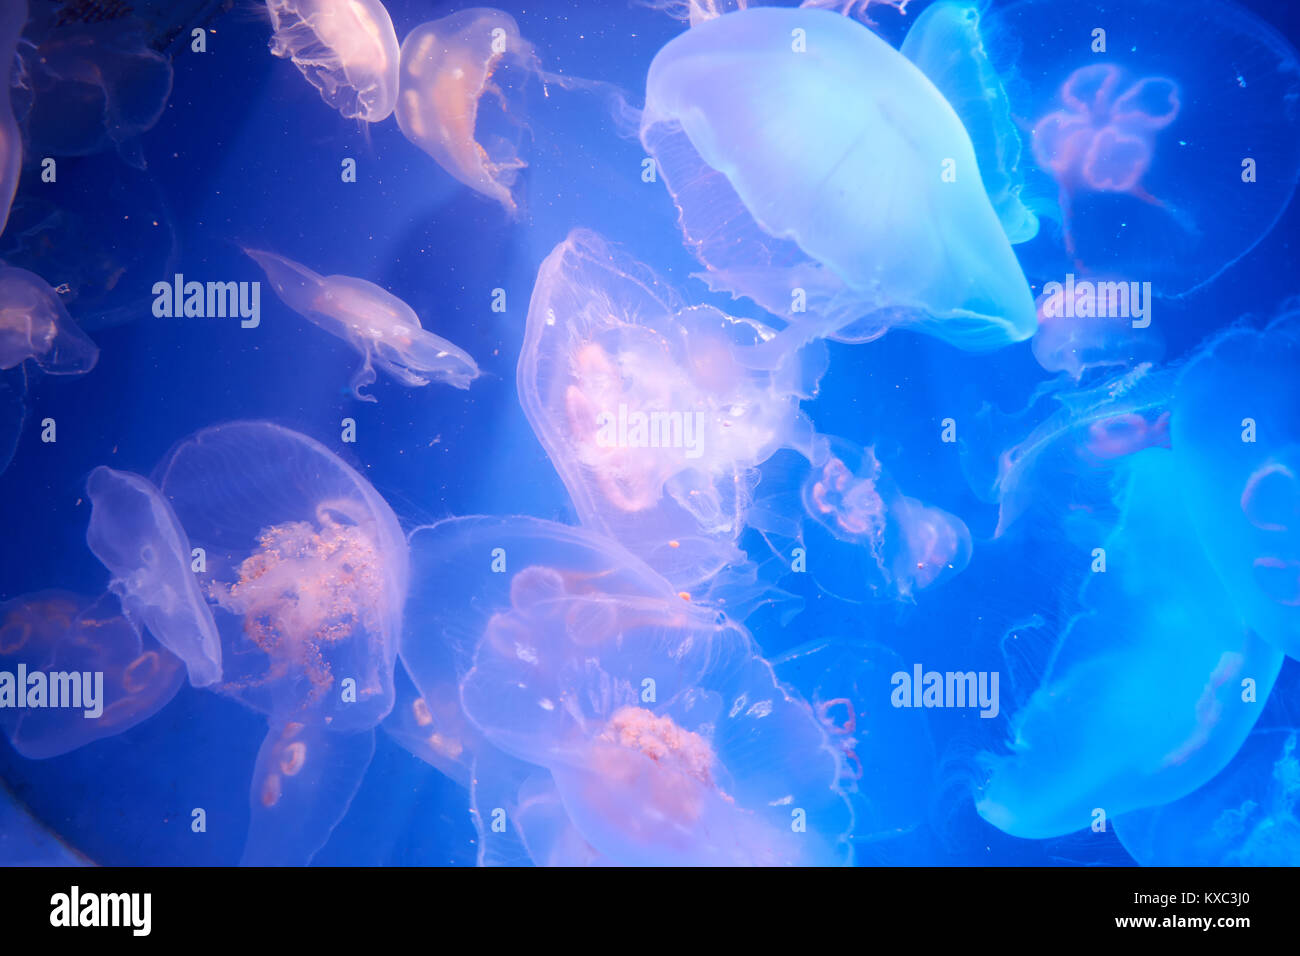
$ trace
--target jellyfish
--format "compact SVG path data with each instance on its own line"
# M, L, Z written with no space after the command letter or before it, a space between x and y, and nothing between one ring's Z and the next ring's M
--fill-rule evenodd
M44 759L65 754L91 743L126 731L157 713L174 697L185 679L182 661L144 637L123 614L114 595L91 597L60 590L46 590L5 601L0 607L0 723L16 751L28 759Z
M1134 367L1159 361L1164 355L1163 340L1151 326L1149 314L1138 316L1132 314L1134 299L1142 294L1137 284L1106 279L1076 283L1068 276L1066 284L1050 283L1036 300L1039 325L1032 341L1032 352L1041 367L1050 372L1064 372L1077 382L1092 368ZM1144 311L1150 308L1150 299L1140 307Z
M984 819L1012 836L1035 839L1060 836L1127 813L1180 799L1209 781L1226 766L1251 732L1280 669L1283 655L1249 628L1210 563L1176 491L1185 474L1170 449L1149 448L1126 457L1121 520L1104 543L1105 562L1080 591L1084 608L1067 623L1038 689L1011 716L1006 750L983 755L985 781L977 798L977 810Z
M1056 221L1047 240L1025 254L1029 269L1052 276L1066 267L1088 274L1118 275L1152 282L1157 293L1176 297L1211 282L1270 231L1293 194L1300 169L1300 60L1290 43L1251 12L1224 0L1196 2L1194 14L1178 0L1137 0L1119 9L1104 0L1084 0L1063 7L1052 0L1022 0L986 11L980 27L996 49L1016 52L997 68L1006 80L1012 112L1030 133L1023 198L1042 217Z
M641 5L663 12L674 19L686 23L692 27L730 12L747 8L750 0L641 0Z
M668 42L650 66L640 137L675 200L687 245L706 267L702 277L712 289L748 297L789 324L785 338L833 337L848 342L870 341L896 325L927 332L963 349L988 350L1030 337L1037 323L1030 289L981 182L973 146L953 109L921 71L862 24L827 11L753 8L705 22Z
M110 589L117 594L128 617L186 663L191 685L198 687L208 686L222 679L221 639L191 567L191 549L185 533L160 491L141 476L100 466L87 479L87 494L93 504L86 543L113 575Z
M1264 330L1236 327L1208 342L1184 367L1176 384L1171 433L1174 454L1183 468L1179 488L1210 560L1252 629L1292 657L1300 658L1300 410L1294 397L1300 369L1300 308L1292 301Z
M516 22L508 13L490 8L470 8L418 26L406 37L401 46L399 95L395 114L402 133L454 178L479 193L500 203L512 217L518 209L513 189L520 170L528 164L518 156L516 143L503 134L523 126L512 114L504 92L493 79L501 66L514 64L536 73L539 64L532 46L521 37ZM480 107L486 93L492 95L502 114L499 132L481 129Z
M477 365L468 354L450 342L422 328L418 317L406 303L371 282L347 276L320 276L299 263L266 251L244 250L265 271L278 296L294 311L354 347L363 357L363 363L351 381L352 394L361 401L377 401L361 391L376 380L375 364L408 388L422 386L436 380L464 390L480 374Z
M1218 776L1196 791L1172 803L1122 815L1115 822L1115 830L1122 844L1140 864L1150 866L1294 866L1300 863L1300 755L1296 754L1298 733L1295 727L1271 727L1254 729L1232 761Z
M899 50L933 83L961 119L974 147L984 188L1010 242L1015 245L1033 239L1039 229L1037 217L1020 198L1024 178L1019 163L1023 144L1011 114L1006 91L986 52L979 28L979 5L973 0L943 0L926 8L910 28Z
M345 117L378 124L393 112L398 96L398 42L390 16L380 0L266 0L274 31L269 47L274 56L291 59L306 79L318 90L323 100Z
M584 841L612 863L635 865L846 863L852 814L839 785L839 757L809 705L779 684L747 632L721 614L681 598L667 581L612 542L588 531L530 518L453 518L411 533L410 544L419 579L436 582L441 601L424 601L403 635L402 657L418 686L429 654L442 659L444 644L470 656L460 687L463 711L491 745L514 759L548 771L570 820Z
M33 97L31 109L25 121L29 151L36 156L87 156L114 146L127 163L142 170L146 165L139 138L159 121L172 91L173 69L169 59L149 47L142 20L128 16L102 22L66 25L53 30L39 46L23 53Z
M47 374L67 375L82 374L91 370L98 360L99 349L75 324L60 300L57 292L38 276L30 272L0 263L0 369L10 369L30 358Z
M204 561L197 577L221 637L223 673L216 690L267 716L270 727L256 765L250 795L252 816L245 863L305 863L327 840L356 793L373 749L374 728L390 712L394 699L393 674L408 578L406 545L394 514L369 483L326 448L304 435L267 422L234 422L205 429L178 444L159 467L154 480Z
M583 524L617 540L683 590L692 589L745 557L737 545L758 465L780 447L811 448L811 424L799 409L799 397L811 394L826 360L821 346L791 358L776 372L750 368L749 357L775 334L761 323L733 318L707 305L687 308L643 266L623 256L594 233L577 229L546 258L537 275L517 370L519 397L527 418L561 476Z
M6 81L6 88L0 92L0 234L4 233L21 170L22 158L22 147L20 131L15 120L11 97ZM7 71L16 59L18 43L27 17L27 0L13 0L0 14L0 65Z

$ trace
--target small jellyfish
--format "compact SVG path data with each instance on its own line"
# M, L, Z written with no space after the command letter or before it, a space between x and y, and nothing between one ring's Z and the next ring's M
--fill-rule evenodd
M401 654L419 685L425 645L446 642L472 655L460 687L463 710L493 746L518 760L549 771L569 818L584 841L612 863L635 865L844 863L851 856L846 841L853 817L839 785L839 756L810 707L784 690L746 632L723 616L679 597L668 582L612 542L586 531L529 518L474 517L448 520L412 533L410 545L421 580L436 582L442 600L424 602L421 620L409 620Z
M21 135L15 119L8 79L8 71L17 54L18 42L27 19L27 0L12 0L0 13L0 70L4 71L4 88L0 90L0 234L4 233L21 170L22 158Z
M1055 220L1046 240L1024 253L1028 269L1048 276L1067 266L1086 274L1121 275L1152 282L1158 293L1175 297L1211 282L1270 231L1293 194L1300 167L1300 60L1289 42L1250 11L1221 0L1200 0L1191 7L1179 0L1135 0L1124 5L1121 17L1109 0L1080 0L1064 6L1054 0L1024 0L986 10L980 26L991 46L1010 55L996 66L1006 81L1012 112L1030 133L1023 198L1043 218Z
M672 18L685 23L692 27L730 12L745 9L749 6L749 0L640 0L640 5L663 12Z
M93 506L86 539L89 547L114 576L110 588L118 596L128 617L186 663L191 685L201 687L216 683L222 676L220 637L191 567L191 550L186 534L160 492L143 477L101 466L92 471L87 481L87 494Z
M1199 350L1180 373L1175 390L1171 436L1175 456L1183 468L1179 489L1211 562L1253 630L1292 657L1300 658L1300 409L1294 393L1300 374L1300 309L1293 301L1263 330L1239 327L1221 334Z
M185 680L181 661L143 636L120 611L115 596L105 595L95 598L49 589L0 603L0 724L17 752L30 759L42 759L63 755L96 740L122 733L157 713L173 698Z
M820 344L771 372L752 368L749 359L774 333L757 322L733 318L708 306L687 308L643 266L619 254L595 233L577 229L545 259L537 276L518 365L518 393L527 418L561 476L583 524L614 538L682 589L691 590L729 564L745 560L737 545L758 465L782 446L810 448L812 426L799 409L799 398L813 391L826 357Z
M245 863L307 863L345 813L372 753L374 728L389 712L394 702L394 668L408 578L407 547L393 512L367 481L325 447L297 432L266 422L234 422L202 430L174 447L157 471L155 481L205 563L197 575L222 640L223 680L212 688L268 716L270 728L258 760L250 793L252 816Z
M66 25L53 30L38 46L23 53L33 97L31 109L25 121L28 145L32 155L87 156L114 146L125 161L136 168L146 167L139 136L153 128L161 117L172 90L173 70L170 59L150 48L142 20L128 16L102 22Z
M1075 281L1070 275L1065 283L1049 283L1036 301L1039 325L1032 341L1033 355L1041 367L1050 372L1065 372L1078 382L1089 369L1137 366L1158 361L1163 357L1164 344L1157 331L1150 326L1150 298L1140 301L1143 294L1140 284L1108 279Z
M460 182L501 204L512 217L519 210L513 191L518 172L528 164L518 156L516 144L504 133L523 124L513 116L505 94L492 78L503 65L516 64L529 71L539 70L533 46L521 37L516 22L509 14L492 8L470 8L418 26L406 37L401 46L399 98L396 109L397 123L405 136ZM500 107L499 133L481 130L480 109L484 95L489 93Z
M1146 866L1295 866L1300 863L1300 757L1297 753L1297 730L1293 727L1272 727L1255 729L1223 772L1199 789L1173 803L1125 814L1115 820L1115 830L1122 844L1139 863Z
M274 56L291 59L306 79L319 91L322 99L345 117L378 124L393 112L398 96L398 42L390 16L380 0L266 0L274 31L269 47Z
M1041 682L1027 702L1012 713L1006 751L984 754L985 781L976 800L979 815L1009 835L1039 840L1085 829L1103 819L1180 799L1206 783L1227 765L1252 730L1282 665L1282 653L1257 636L1246 624L1206 556L1200 539L1176 492L1186 473L1169 449L1150 448L1125 458L1121 521L1104 543L1105 568L1090 575L1080 594L1084 607L1064 628Z
M284 303L310 321L349 344L363 355L363 363L351 380L352 394L361 401L377 401L361 391L376 380L375 364L405 386L423 386L436 380L464 390L480 373L475 361L465 352L448 341L422 328L418 317L406 303L371 282L347 276L321 276L300 264L272 253L249 249L244 251L265 271L271 284Z
M1036 322L1030 289L981 182L975 151L957 114L919 69L860 23L826 11L753 8L709 20L673 39L657 54L649 70L640 137L678 206L687 245L707 268L701 277L715 290L746 296L788 323L795 342L828 335L849 342L870 341L895 326L915 328L971 351L997 348L1032 336Z
M55 290L36 274L0 263L0 369L10 369L30 358L47 374L81 374L94 369L100 351L72 320Z
M979 28L979 4L973 0L942 0L926 8L910 28L899 50L925 74L957 113L972 141L984 186L1010 243L1017 244L1031 240L1038 232L1038 219L1020 198L1024 178L1020 168L1022 141L1011 114L1006 91L986 52Z

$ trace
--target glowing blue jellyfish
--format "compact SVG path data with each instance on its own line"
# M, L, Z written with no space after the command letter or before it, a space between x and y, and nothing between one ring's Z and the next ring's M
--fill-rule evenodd
M235 422L202 430L176 446L157 470L156 482L194 546L203 552L203 568L197 575L222 639L223 676L217 690L268 716L270 729L258 757L251 790L252 818L244 863L307 863L349 807L373 751L373 728L389 713L394 701L393 673L408 577L406 544L391 510L370 484L325 447L299 433L265 422Z
M517 144L503 135L479 129L480 100L489 93L500 105L501 125L522 129L522 122L514 116L501 89L492 81L496 70L510 63L531 71L539 69L533 47L521 37L516 22L508 13L490 8L469 8L414 28L401 45L400 93L396 111L397 124L409 140L428 154L449 174L479 193L500 203L511 216L519 209L512 190L520 170L528 164L518 156Z
M1142 286L1116 279L1076 280L1067 277L1066 283L1049 282L1044 292L1036 299L1039 327L1032 340L1033 355L1042 368L1050 372L1064 372L1077 382L1092 368L1132 367L1157 362L1164 356L1164 341L1150 320L1150 299L1142 300ZM1140 316L1132 314L1135 307L1144 313Z
M515 759L549 771L571 822L586 843L611 862L634 865L712 863L747 864L844 863L852 815L838 784L841 757L809 706L782 688L746 632L715 612L681 599L667 582L615 544L586 531L528 518L454 518L412 533L411 547L420 576L436 582L442 600L426 602L420 626L407 626L402 645L402 658L419 686L426 653L443 658L439 642L472 654L460 688L463 710L491 745Z
M274 31L269 47L274 56L291 59L306 79L316 87L324 101L345 116L377 124L393 112L398 92L398 44L391 18L380 0L267 0Z
M145 161L139 137L153 127L161 117L172 90L173 70L170 59L150 48L142 20L129 16L102 22L66 25L52 31L39 47L23 53L33 96L32 107L25 121L28 145L33 155L77 156L94 154L114 146L129 165L144 169Z
M1293 657L1300 658L1300 408L1294 394L1300 370L1300 311L1293 302L1264 330L1240 328L1226 332L1199 351L1180 374L1176 388L1172 427L1173 451L1181 467L1180 491L1208 556L1249 625L1267 640Z
M186 663L191 684L200 688L220 681L222 670L220 637L191 567L191 550L185 532L159 491L143 477L101 466L90 473L86 487L93 508L86 537L89 547L114 576L110 588L117 594L128 617Z
M0 235L4 232L20 174L22 158L22 146L20 132L14 116L10 92L6 82L6 89L0 91ZM13 0L0 14L0 62L6 70L13 64L22 30L27 18L27 0Z
M18 597L0 605L0 725L17 752L30 759L44 759L68 753L96 740L122 733L158 712L172 699L185 680L181 661L146 638L121 613L115 598L109 595L92 598L54 589Z
M1140 864L1154 866L1294 866L1300 863L1300 758L1297 754L1297 730L1293 727L1256 728L1224 771L1204 786L1176 802L1123 815L1115 821L1115 831L1126 849Z
M799 398L810 393L826 361L821 346L789 359L777 372L755 370L749 360L775 333L759 323L730 317L708 306L687 308L644 267L617 253L596 234L579 229L557 246L542 264L535 285L518 366L518 391L525 414L565 483L583 525L616 539L680 588L689 590L712 578L724 566L745 560L737 544L759 465L781 447L801 448L811 455L812 426L799 409Z
M1226 766L1253 728L1280 669L1283 655L1250 630L1202 550L1201 541L1175 491L1186 475L1169 449L1151 448L1128 457L1121 521L1104 545L1105 570L1091 575L1081 594L1085 608L1065 628L1039 688L1012 716L1007 752L985 754L986 779L977 802L979 814L1012 836L1042 839L1085 829L1102 819L1177 800L1206 783Z
M1019 198L1024 179L1020 169L1022 142L1011 113L1004 87L986 52L979 29L979 4L973 0L943 0L926 8L911 26L899 50L927 76L957 113L971 138L984 186L1010 243L1021 243L1033 238L1038 232L1038 218Z
M1159 293L1175 296L1210 282L1247 252L1272 228L1294 192L1300 165L1300 65L1292 45L1248 10L1222 0L1202 0L1192 9L1176 0L1135 0L1120 7L1103 0L1082 0L1064 5L1051 0L1024 0L987 10L979 27L994 48L1015 52L1009 61L996 63L1006 83L1012 111L1031 128L1022 197L1041 217L1054 220L1046 241L1023 254L1032 270L1053 276L1066 269L1152 281Z
M795 342L819 335L860 342L876 338L895 325L919 329L966 349L991 349L1032 336L1036 321L1030 289L982 184L972 141L942 95L913 64L858 22L826 11L754 8L704 22L669 42L655 57L648 74L641 138L679 207L686 243L707 268L702 277L713 289L747 296L791 325Z
M80 374L90 371L98 360L99 349L74 323L54 290L38 276L29 271L0 264L0 369L10 369L30 358L47 374Z
M452 343L422 328L414 311L404 302L371 282L347 276L320 276L303 265L266 251L244 250L265 272L277 295L294 311L354 347L365 359L351 381L353 395L364 402L376 400L360 390L376 381L375 364L407 387L422 386L436 380L464 390L480 373L473 358Z

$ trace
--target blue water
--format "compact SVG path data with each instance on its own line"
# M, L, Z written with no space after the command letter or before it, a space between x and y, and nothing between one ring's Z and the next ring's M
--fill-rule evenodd
M684 25L648 7L543 1L512 13L551 79L518 77L526 129L519 218L451 177L388 120L369 125L333 111L290 63L267 53L270 26L257 3L211 18L205 54L173 42L174 85L160 120L139 138L146 169L115 148L58 159L58 182L45 183L28 155L0 257L60 287L69 313L101 350L95 369L77 377L5 372L7 388L25 393L26 421L0 483L0 601L51 588L99 596L110 576L86 545L88 474L98 465L151 477L178 440L223 421L268 420L316 440L372 484L405 531L459 515L524 515L572 526L584 520L521 406L515 375L539 266L575 227L594 230L695 303L770 322L755 300L709 291L678 227L678 212L662 183L644 183L635 121L651 61ZM992 464L1052 410L1050 397L1021 425L989 438L976 424L985 405L1014 414L1051 378L1025 340L971 352L955 336L895 329L867 344L827 343L829 363L817 395L800 406L818 432L872 447L901 493L957 517L973 542L969 565L914 594L873 594L860 579L781 573L773 584L803 601L760 605L742 622L797 699L818 697L810 671L782 670L780 656L814 642L850 648L837 670L861 667L856 733L862 767L852 859L859 864L1133 865L1137 863L1300 861L1294 762L1286 763L1286 730L1296 728L1300 665L1263 637L1255 671L1261 694L1242 731L1198 752L1224 751L1170 787L1144 776L1164 753L1141 750L1154 714L1197 707L1197 689L1164 681L1163 655L1203 643L1213 663L1238 645L1196 614L1198 573L1216 583L1215 545L1193 513L1123 513L1119 490L1075 489L1053 464L1028 477L1031 507L1016 532L994 538L999 504L978 493L969 462ZM186 684L155 714L127 730L50 759L28 760L0 741L0 776L36 824L97 864L232 865L246 857L251 781L268 720L239 699ZM1138 621L1126 640L1153 660L1148 671L1101 664L1080 721L1133 727L1133 762L1118 761L1121 779L1066 824L1018 834L1005 815L977 810L1017 715L1041 683L1071 617L1097 607L1104 635ZM1235 236L1241 259L1213 278L1228 256L1218 248L1169 263L1159 253L1179 221L1141 218L1147 261L1106 263L1120 273L1195 291L1154 300L1165 368L1175 369L1241 316L1262 330L1299 291L1293 267L1300 208L1279 202L1280 213L1202 198L1191 186L1179 198L1209 234ZM287 308L243 248L273 250L322 274L362 277L404 300L428 328L472 355L482 373L464 392L439 383L408 389L381 371L367 404L350 393L359 353ZM381 731L360 787L312 862L319 865L475 865L483 848L465 787ZM244 330L234 318L155 317L151 287L179 272L196 281L262 281L260 326ZM988 720L971 708L891 708L889 674L924 670L1000 673L1000 714ZM433 618L472 627L490 593L452 561L410 587ZM1126 456L1115 480L1161 503L1189 468L1214 468L1215 452L1154 465L1156 454L1189 455L1190 441ZM1267 852L1246 852L1249 831L1230 831L1198 858L1177 837L1248 803L1268 808ZM1050 35L1017 51L1005 34L988 36L989 53L1009 85L1053 93L1034 70L1060 56ZM1201 1L1101 4L1137 46L1167 29L1171 13L1195 22ZM1088 801L1114 747L1057 773L1025 769L1023 806L1075 787ZM1014 249L1035 295L1070 264L1044 234ZM860 558L863 545L805 528L810 560L841 568ZM397 39L454 7L417 0L387 0ZM1120 594L1083 593L1091 547L1139 556L1105 572ZM1300 10L1285 2L1241 2L1292 43L1300 43ZM1077 221L1080 256L1116 248L1104 211ZM1294 391L1275 416L1292 430L1259 439L1285 466L1297 441ZM906 16L872 5L882 36L895 47L926 4L913 0ZM1273 118L1297 104L1259 102L1260 116L1234 116L1241 131L1268 124L1295 140L1296 125ZM769 461L763 480L787 493L786 514L809 520L783 469L789 450ZM902 202L904 222L956 231L970 225ZM1103 514L1077 539L1069 517L1088 494ZM750 527L739 546L770 571L771 544ZM771 753L728 766L733 779L767 772ZM1058 200L1039 175L1024 186L1044 210ZM495 745L509 719L470 714ZM1033 621L1030 650L1008 651L1005 637ZM1261 634L1243 592L1215 583ZM1116 800L1104 830L1089 829L1089 810ZM1178 611L1188 611L1185 642L1161 630ZM1082 390L1124 370L1124 363L1062 388ZM1088 749L1061 730L1040 746ZM956 420L960 443L938 440L946 418ZM1224 147L1234 157L1269 147L1246 141ZM600 81L600 87L567 88L554 75ZM42 442L42 420L57 421L57 442ZM356 183L340 180L343 160L356 160ZM734 103L757 123L765 105ZM341 441L345 418L355 421L356 442ZM206 832L193 832L193 810L204 809ZM1013 7L993 0L984 23ZM806 188L796 172L777 191ZM250 451L249 470L271 466Z

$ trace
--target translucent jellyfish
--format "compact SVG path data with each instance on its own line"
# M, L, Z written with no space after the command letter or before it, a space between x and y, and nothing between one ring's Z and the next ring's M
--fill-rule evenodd
M100 466L90 473L86 490L93 506L86 539L89 547L114 576L110 588L120 598L125 614L139 626L145 627L157 641L186 663L191 684L199 688L216 683L222 676L221 644L214 622L191 567L191 551L188 539L162 494L144 477Z
M680 588L689 590L745 556L736 545L760 464L782 446L811 452L812 425L799 410L799 399L813 391L826 359L821 345L789 358L776 372L754 369L750 360L775 333L759 323L731 317L709 306L686 308L648 269L616 252L597 234L578 229L552 251L540 267L531 302L517 372L519 397L529 421L565 483L582 523L619 541Z
M373 728L389 713L394 701L393 673L408 577L406 544L391 510L365 479L323 446L299 433L265 422L236 422L203 430L176 446L158 469L156 482L205 563L197 575L222 639L223 681L214 688L269 716L270 729L258 759L251 790L252 819L245 862L305 863L324 843L356 793L373 747Z
M40 277L29 271L0 264L0 369L10 369L30 358L48 374L80 374L90 371L98 360L99 349L74 323L55 291Z
M157 713L172 699L184 681L184 668L178 659L146 638L121 614L116 598L109 595L92 598L54 589L18 597L0 605L0 724L17 752L30 759L44 759L68 753L96 740L122 733Z
M1175 491L1186 475L1169 449L1151 448L1127 457L1122 519L1105 543L1105 571L1090 575L1082 591L1083 609L1065 628L1038 690L1011 715L1007 751L985 755L986 778L976 809L989 822L1015 837L1042 839L1088 828L1097 820L1177 800L1209 781L1230 761L1253 728L1281 667L1282 655L1248 628L1204 553L1201 542Z
M1141 317L1131 315L1134 295L1142 294L1129 283L1113 279L1084 280L1077 283L1071 279L1065 284L1051 284L1036 300L1039 325L1032 341L1032 351L1040 366L1050 372L1065 372L1078 382L1089 369L1137 366L1160 361L1164 352L1163 339L1150 324L1149 313ZM1148 299L1141 309L1149 309Z
M170 60L150 47L143 22L130 16L100 22L66 25L52 31L39 47L23 53L33 97L31 110L25 121L28 144L32 155L90 155L114 146L125 161L138 168L146 166L139 137L158 123L172 91L173 69Z
M732 11L746 9L749 5L748 0L641 0L640 4L663 12L675 19L686 23L692 27Z
M901 494L871 448L864 449L842 439L819 435L813 460L803 476L799 492L806 518L798 535L806 553L808 571L827 592L854 601L868 595L888 599L913 600L916 591L929 588L961 572L970 561L972 546L969 530L959 517ZM773 495L767 495L753 521L767 530L781 534L780 524L769 524ZM786 492L778 484L775 496L784 497Z
M500 203L512 217L518 210L513 191L518 172L527 165L508 134L510 126L521 130L523 124L512 115L504 93L493 77L502 66L514 64L535 72L538 68L534 47L521 37L516 22L508 13L490 8L470 8L418 26L406 37L401 46L399 98L396 109L397 124L408 139L431 156L449 175L478 192ZM501 107L497 133L480 128L480 100L489 93Z
M16 190L22 164L22 146L20 132L14 116L10 93L6 82L6 88L0 91L0 235L5 230L12 201ZM7 71L15 60L18 43L27 17L27 0L13 0L0 13L0 65Z
M421 579L437 582L442 601L428 601L419 627L413 616L403 638L402 656L418 685L427 652L441 658L438 642L470 650L472 664L461 684L461 705L490 744L516 759L549 771L569 818L585 842L613 863L637 865L832 863L847 861L851 811L838 787L840 755L809 706L780 686L747 633L719 614L680 598L669 583L615 544L590 532L529 518L456 518L413 532L410 544Z
M640 138L675 199L687 245L707 268L701 277L714 289L748 297L792 326L788 337L834 336L845 341L868 341L901 324L932 334L965 349L990 349L1030 337L1037 321L1028 285L981 182L974 148L957 114L920 70L861 23L826 11L754 8L710 20L671 40L656 56L649 69Z
M1264 330L1236 328L1211 341L1185 366L1176 384L1172 429L1174 453L1184 472L1179 487L1208 556L1247 621L1261 636L1291 656L1300 658L1300 408L1294 395L1300 370L1300 311L1293 302Z
M353 396L364 401L376 401L361 390L376 381L375 364L405 386L420 387L436 380L464 390L480 373L473 358L450 342L422 328L418 317L406 303L367 280L344 276L320 276L299 263L266 251L244 250L265 272L273 288L285 304L313 323L353 346L365 359L351 381Z
M975 150L982 181L1009 241L1014 244L1031 240L1038 232L1037 216L1022 202L1023 175L1020 169L1022 142L1011 113L1006 91L986 52L979 28L979 4L973 0L943 0L926 8L911 26L899 50L931 80L961 119Z
M266 0L274 31L269 47L274 56L291 59L306 79L319 91L323 100L347 118L379 123L393 112L398 94L399 45L390 16L380 0Z
M1292 196L1300 169L1300 62L1291 44L1248 10L1221 0L1200 0L1191 7L1177 0L1138 0L1124 5L1122 17L1107 0L1083 0L1063 6L1053 0L1025 0L987 10L981 27L998 50L1015 51L1013 59L997 64L1007 83L1012 112L1031 130L1024 196L1040 215L1056 221L1051 239L1027 254L1030 267L1051 275L1067 266L1083 272L1126 276L1152 281L1157 292L1175 296L1206 284L1250 250L1271 229Z
M1300 758L1297 754L1297 730L1292 727L1275 727L1253 731L1229 765L1209 783L1176 802L1119 816L1114 828L1125 848L1143 866L1294 866L1300 863Z

